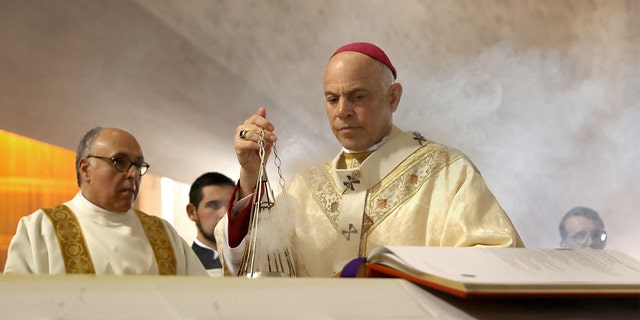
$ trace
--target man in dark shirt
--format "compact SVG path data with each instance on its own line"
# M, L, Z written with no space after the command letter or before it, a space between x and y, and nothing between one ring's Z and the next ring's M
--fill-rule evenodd
M222 275L222 268L217 250L217 246L214 234L214 229L219 220L224 216L228 202L235 187L235 183L228 177L222 174L215 172L209 172L202 175L195 180L191 186L189 194L189 203L186 207L187 213L190 219L195 222L198 232L196 237L192 245L192 248L210 275Z

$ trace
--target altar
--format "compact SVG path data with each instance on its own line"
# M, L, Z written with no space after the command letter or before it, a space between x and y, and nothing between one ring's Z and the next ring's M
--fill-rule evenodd
M540 318L637 319L640 315L640 301L636 299L510 299L467 300L428 290L401 279L279 278L245 279L239 278L153 276L0 276L0 319L191 319L454 319L490 318L495 319L523 319Z

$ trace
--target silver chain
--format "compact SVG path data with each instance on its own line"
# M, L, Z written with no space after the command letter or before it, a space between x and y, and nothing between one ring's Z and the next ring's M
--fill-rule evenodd
M277 169L278 174L279 178L279 184L281 188L281 192L284 192L285 188L285 179L284 179L281 167L281 160L279 156L278 155L277 149L275 144L275 142L273 146L274 156L274 163Z
M281 188L281 192L284 192L285 188L285 180L282 172L281 165L281 160L279 156L277 150L275 142L273 146L274 160L274 164L277 170L279 178L279 184ZM258 142L259 150L259 154L261 161L261 165L265 164L266 147L266 143L264 137L264 131L261 127L258 130L259 137Z

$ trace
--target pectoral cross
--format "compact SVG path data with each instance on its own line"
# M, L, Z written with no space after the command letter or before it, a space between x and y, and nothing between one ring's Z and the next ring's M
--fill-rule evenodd
M347 186L343 192L343 194L349 189L353 191L354 190L355 190L353 185L355 184L359 184L360 182L360 180L358 179L360 175L360 172L359 171L355 171L351 174L353 175L347 175L347 177L348 181L343 181L343 185Z

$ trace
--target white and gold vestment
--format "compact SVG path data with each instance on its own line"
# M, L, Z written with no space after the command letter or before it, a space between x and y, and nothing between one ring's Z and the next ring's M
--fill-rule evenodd
M165 220L131 209L125 213L111 212L96 206L84 198L80 192L73 199L60 206L50 209L42 209L22 218L19 222L15 236L11 240L4 272L8 274L51 274L88 273L102 275L144 275L165 274L188 275L207 275L203 266L188 244L182 239L174 228ZM72 219L66 219L70 214Z
M312 168L297 175L285 192L297 200L299 207L280 219L293 224L291 244L298 276L327 277L334 276L352 259L365 256L373 247L385 245L426 246L491 246L520 247L524 246L511 221L487 186L474 164L460 151L426 140L418 132L406 132L394 127L388 140L361 162L355 161L353 156L342 152L330 162ZM230 248L226 241L228 237L227 216L216 230L228 274L233 274L242 256L244 241L237 248Z

